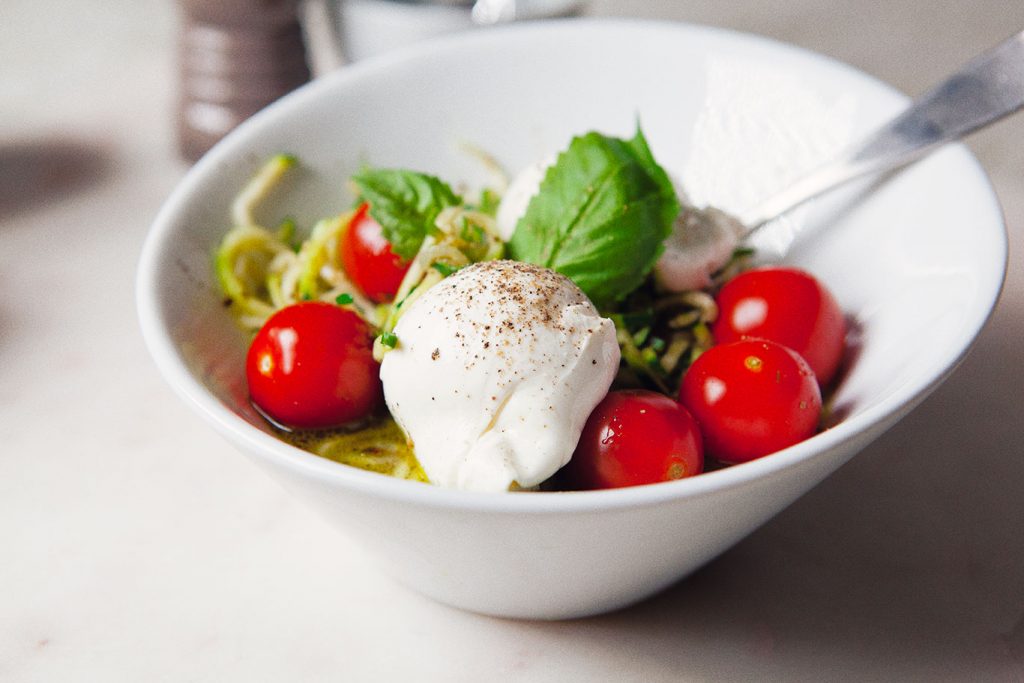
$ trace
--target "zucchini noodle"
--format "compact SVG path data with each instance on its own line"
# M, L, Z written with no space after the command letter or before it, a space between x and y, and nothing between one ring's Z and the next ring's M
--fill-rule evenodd
M267 273L271 263L279 256L290 251L274 234L264 228L253 225L240 225L231 230L224 238L216 254L215 261L216 272L222 288L229 301L239 323L246 328L258 328L266 318L274 312L275 308L269 294L271 286L267 282Z
M294 222L285 220L275 232L257 223L254 211L280 184L289 171L296 166L296 159L288 155L277 155L266 162L235 199L230 210L234 226L225 236L215 255L215 267L218 279L239 325L248 331L255 333L276 310L303 300L335 301L342 294L348 294L364 318L375 315L375 306L361 294L346 276L338 259L338 244L354 213L349 212L319 221L297 252L291 243L295 229Z
M234 225L259 225L254 216L254 209L277 187L288 172L296 166L298 158L288 154L278 154L267 161L259 170L236 197L231 206L231 217Z

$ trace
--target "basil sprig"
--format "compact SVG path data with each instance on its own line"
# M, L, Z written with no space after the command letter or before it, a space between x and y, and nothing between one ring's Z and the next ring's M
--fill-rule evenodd
M431 175L399 169L365 169L352 177L359 190L361 199L368 202L370 215L382 226L384 236L396 254L407 259L414 257L419 249L425 236L433 227L438 214L447 207L459 205L462 200L445 182Z
M635 135L630 141L591 132L573 139L568 148L547 171L538 191L519 221L508 245L512 257L556 270L573 280L599 308L608 306L622 299L639 286L652 269L679 212L679 203L670 179L653 157L639 126Z

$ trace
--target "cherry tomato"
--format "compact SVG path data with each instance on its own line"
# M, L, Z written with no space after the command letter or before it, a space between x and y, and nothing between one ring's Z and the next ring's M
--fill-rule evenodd
M288 427L303 428L324 428L338 426L369 415L381 402L382 392L378 363L373 359L371 329L354 311L326 302L303 302L283 308L270 317L256 335L248 351L246 369L250 395L254 403L272 419Z
M700 473L703 468L703 448L696 422L683 406L670 398L653 391L611 391L592 412L585 426L575 452L564 471L570 487L586 489L614 488L676 480Z
M739 463L755 459L802 441L815 433L821 408L821 394L813 373L805 361L790 349L770 341L757 339L715 346L701 354L684 375L680 393L680 402L688 408L698 422L708 454L725 463Z
M716 342L723 344L746 338L764 338L784 345L795 351L807 361L822 386L827 385L834 376L843 354L846 325L842 311L832 294L814 277L800 269L781 267L765 267L744 272L725 284L716 298L720 312L711 329Z
M364 203L357 210L343 234L339 247L341 261L346 273L355 285L372 301L379 303L392 300L396 294L403 278L411 263L401 258L392 251L390 243L384 237L382 227L368 214L368 204Z

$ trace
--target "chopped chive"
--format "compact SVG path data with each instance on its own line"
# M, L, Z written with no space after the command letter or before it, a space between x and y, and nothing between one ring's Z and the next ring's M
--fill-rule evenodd
M386 346L390 348L395 348L398 340L396 335L392 332L383 332L380 338L382 345Z
M460 269L458 268L442 262L435 262L430 265L436 270L440 273L445 277L449 276Z
M417 284L412 286L409 291L402 300L396 302L394 306L395 310L401 308L409 299L417 289L420 283L418 282Z
M306 292L301 295L301 300L305 301L309 301L312 300L312 296L307 292Z
M653 309L648 308L637 311L632 311L621 314L621 319L624 325L630 330L641 331L643 327L648 327L654 323L655 318Z
M659 337L652 337L650 343L650 347L656 352L660 352L664 349L666 345L665 340Z
M502 196L497 192L488 188L486 188L482 191L478 209L482 212L493 217L496 213Z
M342 293L335 300L337 304L341 305L345 305L352 304L354 301L353 297L347 293Z
M289 217L282 220L277 229L277 237L283 242L290 245L294 244L294 240L296 232L296 224L295 220Z
M468 242L481 243L485 241L485 232L481 227L473 223L465 216L461 216L459 220L460 233L460 238Z

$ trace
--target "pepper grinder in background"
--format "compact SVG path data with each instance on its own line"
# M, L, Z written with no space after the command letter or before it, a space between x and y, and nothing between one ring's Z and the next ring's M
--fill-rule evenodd
M184 158L193 162L238 124L273 101L310 80L310 70L303 33L299 20L299 0L177 0L183 12L179 50L179 98L177 116L179 150Z

